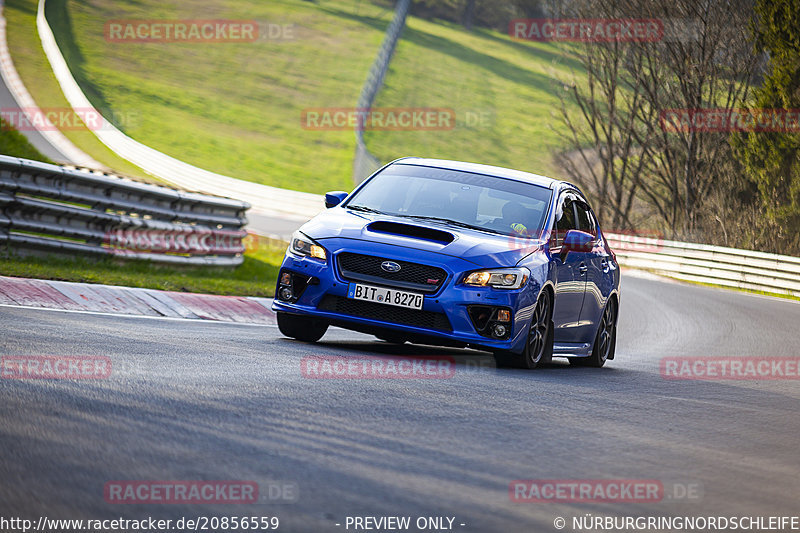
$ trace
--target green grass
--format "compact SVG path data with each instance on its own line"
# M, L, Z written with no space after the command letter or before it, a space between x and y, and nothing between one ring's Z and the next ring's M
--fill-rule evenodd
M259 250L245 255L244 263L235 269L216 267L188 267L162 266L152 263L108 259L94 260L83 258L67 258L55 256L43 257L25 257L0 255L0 275L20 277L125 286L186 292L227 295L273 297L278 271L284 249Z
M26 137L18 131L11 125L0 119L0 154L52 163L53 162L40 153L34 146L30 144Z
M250 0L197 0L189 4L176 1L48 0L48 19L74 75L95 106L122 118L120 125L127 134L145 144L202 168L265 184L311 192L352 188L353 131L309 131L300 127L302 109L317 107L353 107L393 12L362 0L285 0L265 2ZM553 154L564 148L553 129L556 84L553 75L580 68L568 54L551 43L517 43L502 33L479 29L469 33L457 25L409 18L377 106L450 107L456 112L457 126L453 131L367 132L369 149L385 161L406 155L455 158L509 166L542 173L554 173ZM205 18L247 19L295 25L293 40L250 43L110 43L104 37L104 22L113 19L200 19ZM65 105L38 43L33 24L36 0L10 0L6 6L11 50L23 79L40 105ZM89 154L120 171L139 176L142 172L115 161L88 131L64 132Z
M15 67L28 90L40 108L54 108L63 109L69 106L52 72L39 40L35 22L37 1L33 0L7 0L2 11L7 21L7 36L9 47ZM121 173L149 181L155 181L137 167L117 156L101 143L92 132L85 128L81 129L63 131L64 135L78 147L99 162Z
M96 108L112 110L116 116L132 119L119 124L128 135L154 148L201 168L261 183L307 191L350 188L354 138L352 132L315 132L302 129L300 119L303 108L354 106L391 14L381 7L344 0L328 0L316 3L299 0L260 2L249 0L183 2L100 0L77 1L48 0L48 19L74 75ZM104 23L111 19L213 19L253 20L295 25L292 40L248 43L110 43L104 39ZM11 47L15 62L27 64L20 74L41 105L59 105L58 89L31 39L35 0L13 0L6 5ZM75 138L92 132L71 132ZM85 138L74 141L83 148ZM94 148L85 148L93 156Z
M557 78L566 80L583 73L581 66L569 53L569 46L548 43L516 42L506 34L482 29L466 32L461 26L439 21L433 22L410 17L391 64L384 89L378 95L376 106L446 107L455 110L457 127L451 131L366 132L367 147L380 159L389 160L401 155L419 155L492 164L552 175L557 171L552 156L566 148L557 132L560 122L555 114L560 104L557 93L563 85Z

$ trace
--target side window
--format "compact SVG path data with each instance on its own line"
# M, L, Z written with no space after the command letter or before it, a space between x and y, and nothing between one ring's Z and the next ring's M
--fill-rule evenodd
M596 237L597 233L596 224L588 206L582 202L577 202L575 203L577 215L577 229L591 234Z
M558 219L556 223L556 227L551 238L551 247L560 247L562 244L567 231L571 229L577 229L574 208L574 201L572 197L568 195L563 198L561 209L561 218Z

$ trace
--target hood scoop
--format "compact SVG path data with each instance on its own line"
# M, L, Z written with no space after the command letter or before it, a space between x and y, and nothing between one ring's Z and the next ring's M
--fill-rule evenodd
M397 235L422 240L430 241L445 245L455 241L455 236L451 233L436 229L416 225L385 221L377 221L367 225L367 229L372 232Z

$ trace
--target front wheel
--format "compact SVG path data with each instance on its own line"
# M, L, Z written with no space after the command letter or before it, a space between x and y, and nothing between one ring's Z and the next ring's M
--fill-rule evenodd
M535 369L543 365L550 363L552 359L553 343L552 304L549 292L543 291L540 295L530 325L527 342L522 354L517 354L505 351L495 353L495 359L498 367L511 367L529 369Z
M308 317L290 314L282 312L277 312L277 321L280 332L284 335L305 342L316 342L322 338L328 328L328 323Z

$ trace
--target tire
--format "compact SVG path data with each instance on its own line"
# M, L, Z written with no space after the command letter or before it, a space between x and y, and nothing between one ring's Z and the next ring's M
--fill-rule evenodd
M610 300L607 305L603 313L595 338L591 355L586 358L570 358L570 363L579 366L585 366L597 368L603 367L607 360L614 359L615 353L616 338L617 306L615 300Z
M281 333L285 336L306 342L318 342L329 328L326 322L311 318L282 312L277 312L277 318L278 326Z
M527 369L535 369L550 363L552 359L554 331L552 316L553 305L549 292L543 290L537 302L528 332L528 338L523 353L517 354L507 351L494 352L497 367L509 367Z

